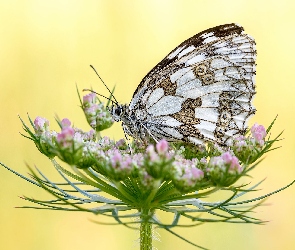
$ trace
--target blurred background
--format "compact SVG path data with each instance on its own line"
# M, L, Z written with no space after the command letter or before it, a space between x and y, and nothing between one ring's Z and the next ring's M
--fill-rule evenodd
M284 140L278 143L281 148L270 153L257 169L252 172L253 178L244 181L255 183L264 178L263 190L253 193L249 197L258 196L275 190L291 182L295 176L295 121L294 117L295 103L294 61L295 55L294 46L295 42L294 19L295 4L293 0L238 0L165 0L159 1L103 0L90 0L86 1L70 0L32 1L0 0L0 125L0 161L24 175L28 172L26 165L37 166L48 176L54 175L52 167L46 157L39 154L35 146L18 133L23 130L17 114L27 121L27 111L33 119L37 116L43 116L50 120L52 129L57 129L54 119L55 113L61 118L68 117L75 125L85 130L89 129L80 108L75 85L80 89L92 87L103 95L108 93L88 65L93 64L110 88L116 85L116 98L123 103L129 102L136 87L145 74L182 41L203 30L217 25L235 22L241 24L250 35L256 39L258 52L257 65L257 94L254 102L258 113L251 119L250 124L257 122L266 126L279 114L273 130L273 137L284 129ZM122 226L102 226L91 223L89 219L101 219L90 214L24 209L16 209L15 206L32 205L17 197L23 195L36 198L48 197L46 193L0 167L0 210L0 249L45 250L59 250L102 249L109 250L138 249L138 233ZM281 249L290 250L295 248L294 216L295 206L294 196L295 186L269 198L266 205L255 209L255 217L270 221L264 226L224 224L211 224L193 228L176 229L174 230L197 244L216 250L251 249ZM158 230L162 241L154 244L159 250L184 248L189 250L195 248L163 230ZM118 139L124 136L118 124L106 132L109 136Z

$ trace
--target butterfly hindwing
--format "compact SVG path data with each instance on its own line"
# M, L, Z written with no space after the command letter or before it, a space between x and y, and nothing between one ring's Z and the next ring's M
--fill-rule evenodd
M130 112L137 114L148 133L156 139L164 138L170 141L180 140L200 144L206 141L212 141L224 146L233 135L243 134L246 128L246 120L256 111L251 103L255 92L254 82L256 49L254 40L243 32L243 28L235 24L228 24L206 30L190 38L182 43L176 48L143 78L135 92L129 106Z

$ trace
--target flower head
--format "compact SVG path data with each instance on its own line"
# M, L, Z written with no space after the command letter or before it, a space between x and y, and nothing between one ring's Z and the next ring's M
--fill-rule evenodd
M61 123L61 127L64 128L70 127L71 123L69 119L67 118L63 118L65 119L62 119Z
M40 135L46 131L48 131L49 127L49 121L45 118L43 118L39 116L34 120L34 129L36 134L39 135Z
M228 152L225 152L219 156L212 157L209 162L208 166L206 170L207 174L211 180L212 180L215 185L224 186L228 186L235 182L241 175L243 169L239 162L238 158L231 153L232 152L226 151Z
M97 103L98 99L94 93L90 93L90 94L84 96L83 99L83 103L82 108L85 114L87 120L89 124L94 130L98 131L98 132L108 128L114 123L113 119L111 115L108 111L107 109L102 102Z
M257 143L261 146L265 145L264 144L264 138L265 138L267 134L265 129L264 126L260 125L259 126L256 122L251 128L251 132L254 139L256 143Z
M168 151L168 142L164 139L160 140L156 145L156 148L159 155L165 155Z
M247 189L245 185L233 185L240 177L248 175L248 172L256 166L255 161L268 151L276 139L264 143L266 132L263 126L255 124L251 129L252 136L239 136L228 139L233 143L226 148L210 143L199 146L183 142L170 145L165 139L147 146L144 142L135 142L127 146L125 140L114 141L107 137L100 138L97 126L99 118L103 117L103 104L96 104L97 98L93 93L83 98L83 107L87 117L95 129L86 132L80 129L72 127L69 119L65 118L59 124L62 130L58 133L49 129L49 123L45 118L37 117L32 125L36 134L23 123L24 128L41 152L50 158L58 172L66 181L54 183L46 177L39 170L40 177L32 171L33 178L31 182L38 185L56 196L55 200L44 201L29 199L37 204L57 210L76 210L92 212L96 214L112 216L120 223L129 224L125 219L139 217L141 225L146 223L159 225L167 228L176 226L181 216L192 219L194 226L207 220L200 216L203 213L219 216L215 219L210 217L210 221L220 222L220 210L225 221L232 222L247 222L258 223L248 213L252 208L235 207L235 204L249 203L249 199L237 202L230 202L235 198L240 197L249 191L253 191L253 186ZM202 199L219 190L230 191L229 197L224 200L210 201ZM173 213L174 218L171 224L163 224L155 215L157 210ZM52 158L56 156L69 165L70 170L60 165ZM269 195L254 198L258 201ZM24 180L29 179L19 174ZM133 153L129 152L131 147Z
M87 106L89 107L93 104L95 104L96 100L96 94L94 93L90 93L84 96L83 97L83 105L87 107Z

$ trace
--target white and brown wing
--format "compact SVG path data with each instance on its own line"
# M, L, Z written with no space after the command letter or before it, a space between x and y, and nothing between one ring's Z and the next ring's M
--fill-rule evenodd
M242 27L235 24L227 24L209 29L194 36L185 41L176 48L143 78L135 92L129 106L130 111L134 112L154 138L165 138L169 141L187 141L197 144L201 144L205 141L211 141L223 145L227 144L232 136L245 133L247 119L256 112L252 104L252 100L255 93L254 83L256 50L254 40L249 35L245 34Z

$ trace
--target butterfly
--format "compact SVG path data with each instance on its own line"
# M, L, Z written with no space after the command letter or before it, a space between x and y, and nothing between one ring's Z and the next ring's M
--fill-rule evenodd
M255 93L254 77L256 73L255 68L256 51L254 39L244 33L244 28L236 24L225 24L205 30L184 41L172 51L143 78L134 93L130 105L122 105L115 101L109 110L114 120L122 123L124 132L135 139L145 142L151 139L158 142L161 138L171 142L180 141L201 145L205 142L212 142L222 146L229 145L234 136L244 134L247 128L247 119L256 112L252 104Z

